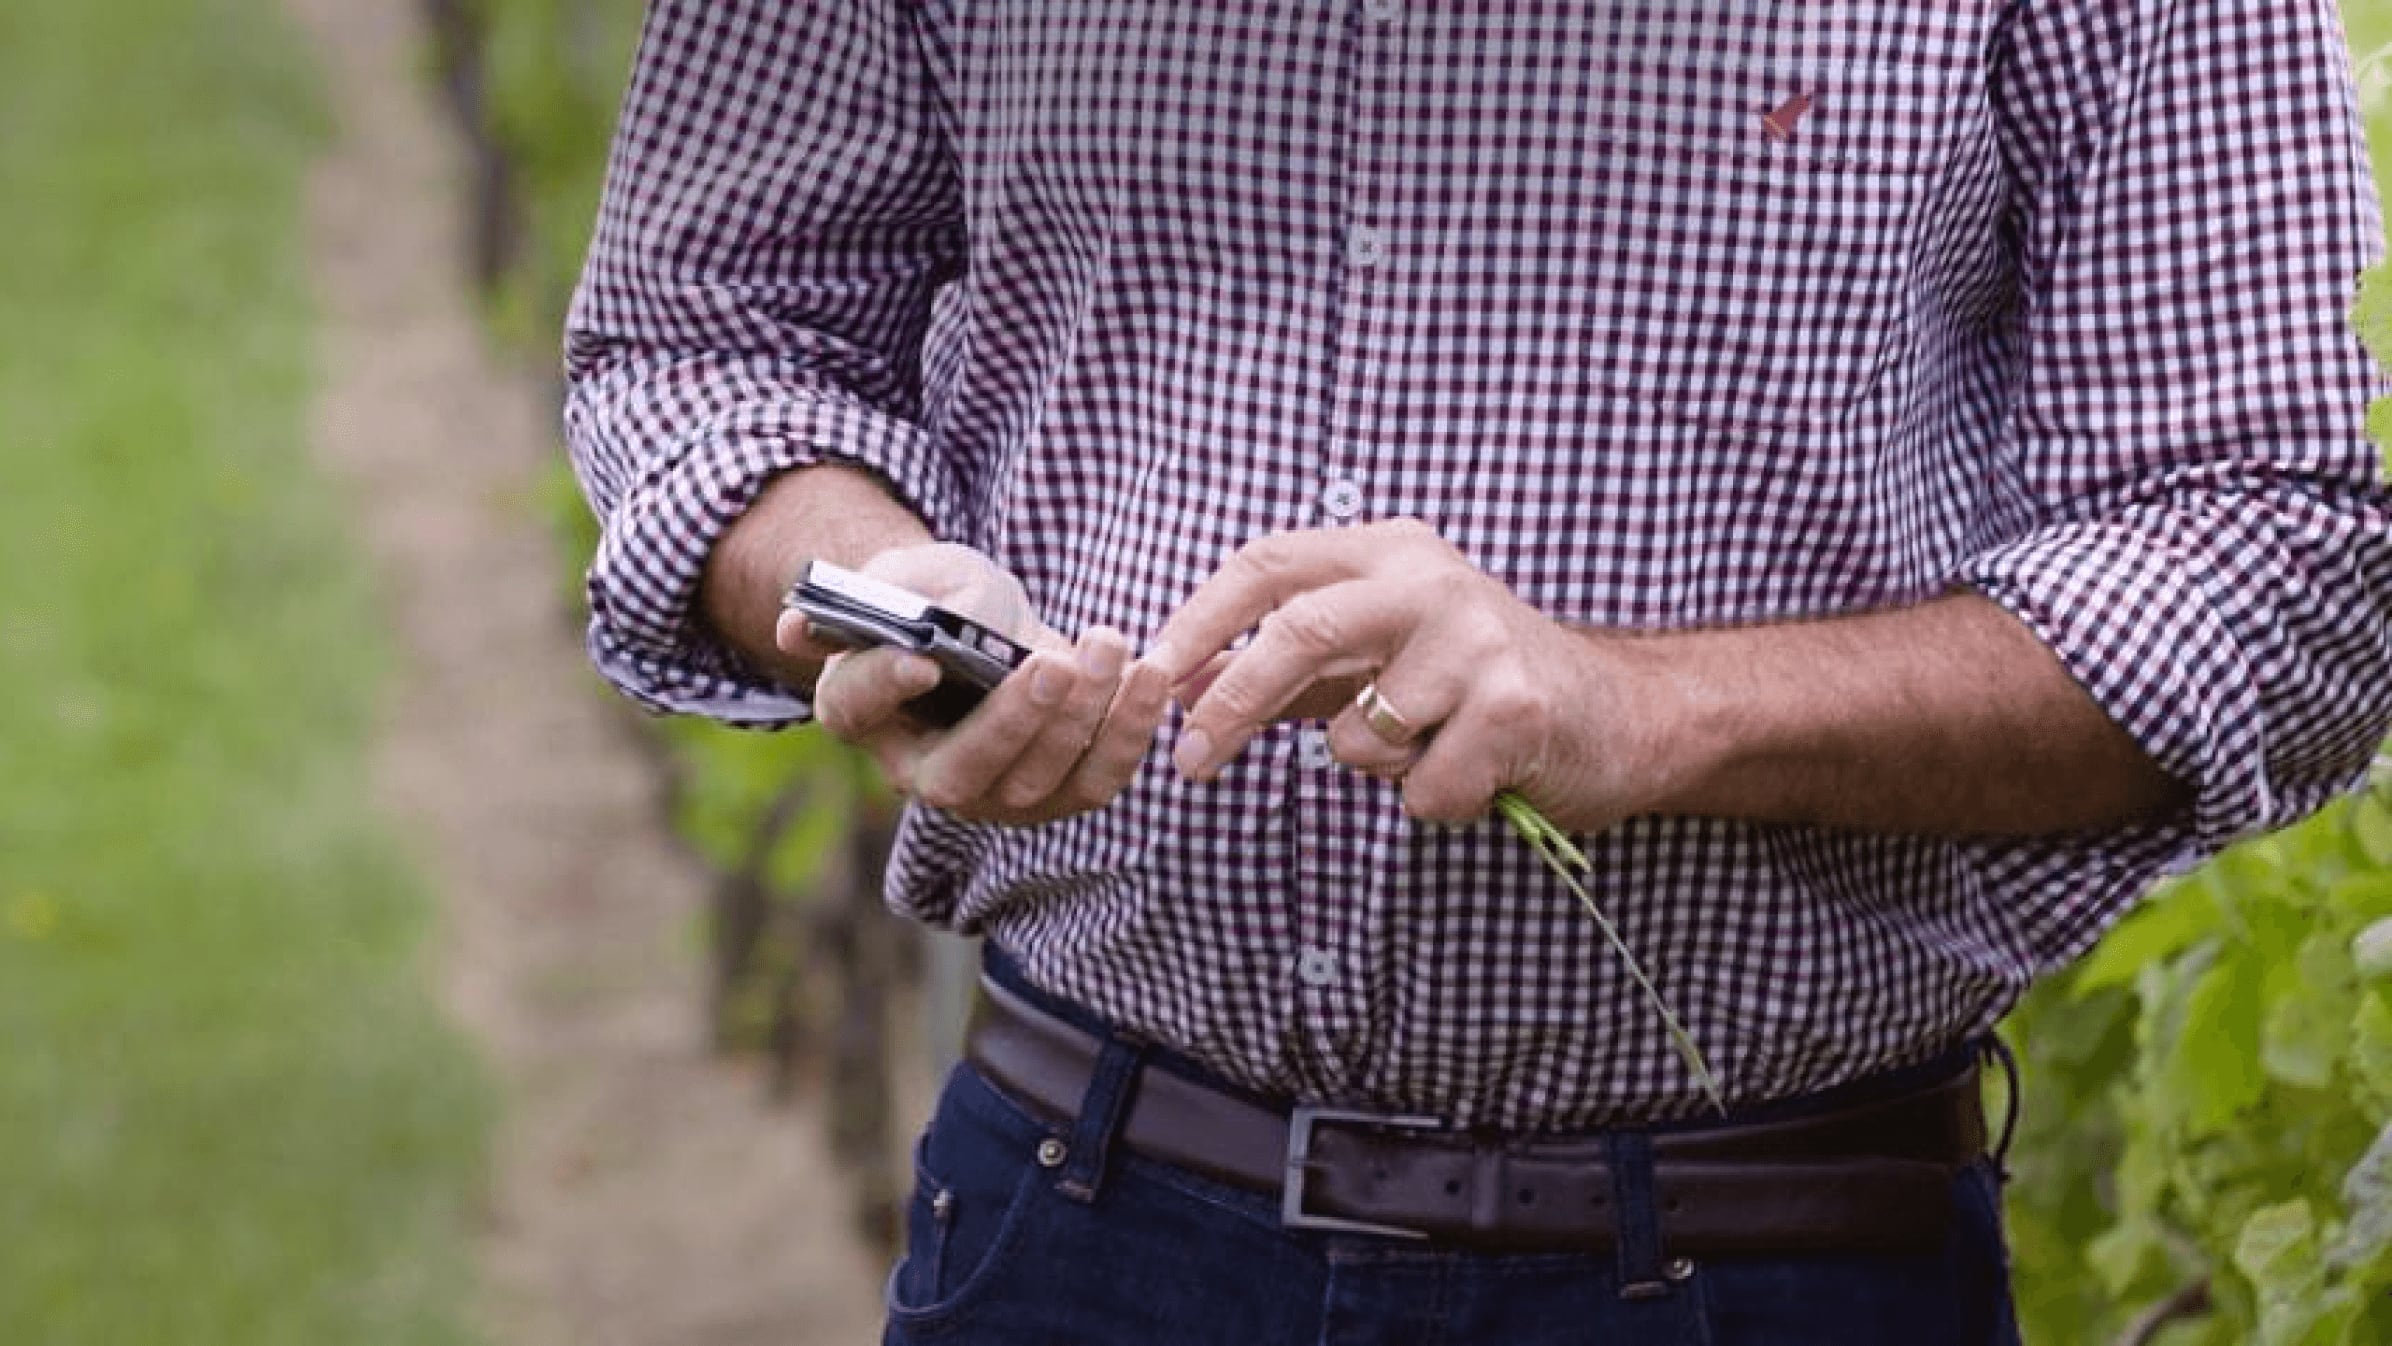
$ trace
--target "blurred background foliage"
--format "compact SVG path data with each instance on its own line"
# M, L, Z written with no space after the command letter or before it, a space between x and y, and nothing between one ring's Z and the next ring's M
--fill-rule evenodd
M307 57L272 8L243 0L113 0L108 4L0 4L0 631L0 1340L16 1346L167 1342L197 1346L429 1346L469 1340L470 1243L492 1097L475 1058L427 991L419 955L431 906L366 797L366 748L386 653L380 619L336 496L308 469L301 434L314 373L300 234L300 179L326 128Z
M2032 993L2003 1028L2024 1063L2024 1109L2009 1194L2021 1315L2032 1345L2327 1346L2392 1343L2392 793L2380 784L2293 830L2243 845L2197 873L2164 884L2081 965ZM474 11L492 80L481 107L459 109L496 153L519 163L514 203L490 214L500 324L542 348L552 342L595 199L619 59L634 40L639 7L633 0L484 0ZM753 863L760 826L796 781L817 780L810 798L853 803L868 791L852 761L810 730L769 740L701 725L666 725L684 828L718 864ZM2346 0L2345 16L2380 188L2392 175L2392 0ZM779 829L769 844L772 902L803 905L848 821L833 808ZM2392 279L2378 272L2354 316L2380 357L2392 357ZM2392 403L2375 420L2392 431Z

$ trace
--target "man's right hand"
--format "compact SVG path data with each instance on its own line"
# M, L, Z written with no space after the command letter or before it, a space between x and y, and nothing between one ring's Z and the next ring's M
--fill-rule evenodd
M1076 644L1039 622L1017 579L977 550L950 543L928 543L883 550L859 568L870 576L913 591L1022 642L1034 653L951 731L916 720L903 705L937 685L940 670L926 657L885 647L830 655L816 684L813 707L827 731L870 752L896 790L971 821L1031 825L1101 808L1125 789L1151 745L1167 707L1169 689L1160 670L1131 660L1128 639L1108 627L1089 628ZM800 615L785 613L774 635L780 650L798 658L818 654Z

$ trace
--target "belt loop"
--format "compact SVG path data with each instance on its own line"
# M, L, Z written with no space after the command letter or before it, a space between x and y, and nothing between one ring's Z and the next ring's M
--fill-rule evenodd
M1605 1136L1615 1209L1620 1296L1624 1299L1649 1299L1669 1293L1663 1270L1663 1250L1650 1137L1643 1132L1615 1131Z
M1992 1156L1997 1177L2004 1185L2011 1179L2007 1158L2020 1119L2023 1099L2020 1069L2015 1054L2008 1044L1995 1034L1989 1033L1981 1040L1980 1057L1991 1057L2001 1067L2005 1080L2005 1100L2003 1124Z
M1137 1038L1116 1034L1105 1038L1083 1100L1056 1187L1062 1195L1084 1204L1094 1201L1104 1178L1109 1147L1124 1122L1149 1045Z

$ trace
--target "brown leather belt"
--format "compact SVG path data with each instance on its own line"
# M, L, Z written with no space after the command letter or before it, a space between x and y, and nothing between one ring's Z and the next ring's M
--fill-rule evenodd
M1146 1068L1138 1078L1118 1136L1131 1151L1222 1183L1278 1196L1289 1227L1433 1239L1471 1247L1605 1249L1615 1245L1611 1149L1605 1137L1500 1137L1453 1131L1435 1121L1300 1105L1278 1110L1161 1068ZM1663 1244L1673 1253L1692 1256L1934 1248L1949 1231L1954 1173L1984 1154L1986 1133L1974 1060L1950 1077L1915 1091L1788 1118L1652 1132L1654 1197ZM965 1055L992 1083L1034 1111L1068 1128L1088 1089L1102 1045L1100 1038L985 979Z

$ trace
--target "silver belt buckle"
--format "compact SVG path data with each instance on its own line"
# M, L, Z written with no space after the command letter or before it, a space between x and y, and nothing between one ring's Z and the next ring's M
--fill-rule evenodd
M1311 1149L1315 1128L1324 1123L1370 1130L1391 1131L1440 1132L1448 1129L1440 1119L1414 1115L1382 1114L1298 1104L1291 1111L1281 1204L1283 1228L1368 1235L1424 1241L1430 1237L1428 1231L1309 1213L1305 1208L1307 1179L1313 1164Z

